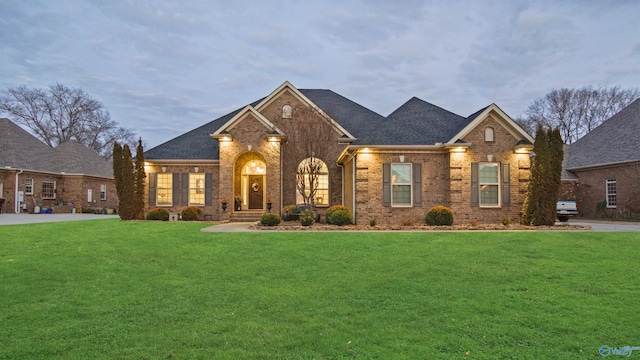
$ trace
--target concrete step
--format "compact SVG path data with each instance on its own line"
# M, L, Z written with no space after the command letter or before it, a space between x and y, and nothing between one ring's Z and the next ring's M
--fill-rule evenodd
M264 212L260 210L256 211L252 210L246 211L235 211L230 213L229 220L231 222L254 222L259 221L261 217Z

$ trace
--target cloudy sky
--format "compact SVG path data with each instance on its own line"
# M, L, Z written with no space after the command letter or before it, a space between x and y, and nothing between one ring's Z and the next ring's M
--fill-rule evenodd
M101 101L118 124L132 129L145 140L148 149L269 94L286 80L298 88L328 88L385 116L414 96L464 116L494 102L512 117L520 116L532 101L559 87L605 86L640 87L640 1L572 1L550 0L520 1L371 0L301 1L294 0L254 1L231 0L137 1L98 0L74 1L0 0L0 89L22 85L45 88L57 82L70 87L80 87Z

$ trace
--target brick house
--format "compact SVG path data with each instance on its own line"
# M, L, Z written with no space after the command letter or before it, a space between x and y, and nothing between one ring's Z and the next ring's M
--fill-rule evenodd
M467 117L460 116L416 98L411 99L386 118L330 90L298 89L286 81L266 97L181 135L145 152L146 168L148 176L148 208L164 207L174 214L189 205L201 207L206 218L217 220L257 219L271 203L271 212L280 212L284 206L301 202L295 183L295 169L306 159L286 160L283 155L286 146L303 146L304 140L294 140L295 123L314 130L316 135L331 139L316 195L316 210L322 214L330 205L344 205L353 212L355 224L368 224L373 217L380 224L422 224L427 210L436 205L448 206L453 210L456 223L498 223L504 215L518 222L530 175L530 160L533 138L497 106L492 104ZM313 109L313 117L296 116L306 109ZM239 210L232 205L234 197L242 204ZM224 212L221 206L223 201L228 204Z
M83 145L72 141L66 142L54 148L48 146L8 119L0 118L0 133L2 137L0 144L0 198L5 199L1 212L24 213L33 213L37 204L42 208L52 209L54 213L70 213L74 209L79 212L85 207L101 209L117 208L118 202L111 164Z
M560 197L565 200L574 200L578 202L580 215L586 216L605 215L610 217L625 218L640 217L640 142L637 137L640 132L640 98L639 98L574 143L566 146L562 180L563 184Z

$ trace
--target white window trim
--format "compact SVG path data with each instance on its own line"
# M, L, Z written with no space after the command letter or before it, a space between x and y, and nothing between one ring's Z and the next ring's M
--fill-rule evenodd
M606 179L605 182L606 200L607 204L607 208L617 208L617 183L616 179ZM610 188L609 187L610 183L614 185L614 192L612 193L609 192ZM611 205L610 204L610 197L613 197L615 204Z
M101 184L100 187L100 200L106 200L106 184Z
M44 192L45 191L42 191L42 199L45 200L45 199L47 200L56 199L56 181L42 181L42 190L45 190L44 189L45 183L53 184L52 185L52 196L50 197L45 197Z
M33 195L34 181L34 179L32 178L26 178L25 181L25 195ZM30 187L31 191L27 191ZM30 183L30 185L27 185L27 183Z
M478 165L478 199L479 207L484 208L501 208L502 201L501 194L502 196L501 183L501 163L497 162L479 162ZM487 205L482 203L482 185L489 185L493 186L497 185L498 187L497 194L498 192L498 199L497 204L491 204ZM497 183L486 183L481 181L481 169L482 165L486 165L488 164L497 165Z
M188 190L189 194L188 195L189 205L194 206L204 206L205 204L205 195L204 197L205 191L205 174L203 173L189 173L189 186ZM196 191L196 195L198 190L202 190L202 202L200 203L193 202L191 201L192 197L191 195L192 191ZM195 180L194 183L196 184L192 184L192 175L201 175L202 179L202 187L196 187L197 182Z
M169 207L173 206L173 173L157 173L156 198L156 206L161 207ZM169 203L159 203L160 193L161 190L165 190L169 192ZM160 186L160 176L168 176L170 180L168 189Z
M327 190L327 199L322 199L327 202L322 204L316 203L315 204L316 207L329 207L330 203L331 189L330 190L331 183L329 173L329 169L327 165L323 160L316 158L317 160L322 161L323 165L328 170L325 172L319 172L318 175L322 176L326 176L327 182L327 188L325 189L318 186L316 189L316 196L318 190ZM302 204L303 198L296 185L295 195L296 193L296 202ZM310 158L306 158L299 163L298 166L303 162ZM308 183L308 178L306 177L304 182Z
M391 163L390 166L391 175L391 179L390 186L391 186L390 193L391 203L391 207L413 207L413 200L414 196L413 191L414 191L413 186L413 167L411 163ZM394 196L393 187L395 185L400 185L404 186L409 185L410 189L410 200L409 204L396 204L394 200ZM395 183L393 180L393 167L396 165L408 166L410 170L409 175L409 183Z

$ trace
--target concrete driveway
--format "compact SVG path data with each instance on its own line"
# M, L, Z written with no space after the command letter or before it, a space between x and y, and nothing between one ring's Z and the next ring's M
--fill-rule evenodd
M592 226L592 231L601 232L640 232L640 223L636 222L630 222L591 220L584 220L581 219L577 220L569 220L569 224L573 225L588 226Z
M12 214L2 213L0 216L0 226L5 225L26 224L50 222L59 222L83 220L91 220L102 219L119 218L118 215L83 214Z

